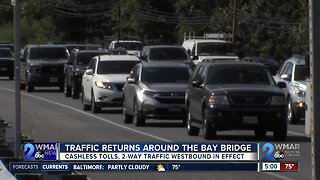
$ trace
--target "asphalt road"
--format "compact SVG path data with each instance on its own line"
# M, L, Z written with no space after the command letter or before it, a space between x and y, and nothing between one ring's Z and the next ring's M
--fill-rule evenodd
M55 88L36 88L36 92L28 93L22 90L21 97L21 109L22 133L32 138L37 142L50 142L73 141L86 142L84 141L103 142L209 142L204 140L201 133L197 137L188 136L185 129L180 121L173 121L147 120L146 127L137 127L123 123L120 109L115 108L111 109L104 109L102 113L96 114L82 111L82 105L80 100L74 100L70 98L65 98L62 92ZM155 180L172 179L180 180L207 179L219 179L230 180L251 179L268 180L272 179L279 180L302 180L311 179L311 144L309 139L304 137L304 123L297 125L289 125L287 143L298 143L301 145L300 172L263 173L253 172L204 172L172 173L128 173L124 172L118 173L93 173L87 174L90 179L103 179L132 180L151 179ZM0 78L0 117L9 122L14 122L14 81L7 80L6 78ZM251 131L224 131L219 133L217 139L211 142L256 142ZM270 133L264 142L272 142L272 133Z

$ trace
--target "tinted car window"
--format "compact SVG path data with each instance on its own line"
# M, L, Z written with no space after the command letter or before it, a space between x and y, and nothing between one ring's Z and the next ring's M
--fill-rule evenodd
M307 66L303 65L296 65L295 69L294 80L297 81L302 81L306 80L307 74Z
M115 49L121 47L126 49L127 50L141 50L142 46L142 44L141 43L133 42L119 42L115 43L114 47Z
M230 43L226 43L204 42L200 42L202 43L198 43L198 55L231 55L235 54L233 50L232 44Z
M145 68L142 70L141 79L142 82L153 83L187 83L190 75L189 73L189 69L188 68L176 67L147 67L149 68Z
M30 51L30 59L67 59L67 55L66 50L65 48L52 48L40 47L38 48L31 48Z
M165 48L154 48L150 49L150 53L149 58L151 60L158 61L163 61L168 60L166 61L179 60L187 60L188 58L187 54L186 53L184 48L167 48L163 47Z
M76 60L76 64L81 65L88 65L88 64L93 57L99 55L98 53L79 53ZM104 54L106 53L102 53L100 54Z
M0 57L13 57L12 53L10 49L0 49Z
M129 74L133 68L137 63L140 63L137 61L100 61L97 68L97 73L100 74Z
M226 66L220 65L222 66L213 66L209 68L208 75L207 84L256 84L273 85L275 84L270 73L267 68L262 67L258 66Z

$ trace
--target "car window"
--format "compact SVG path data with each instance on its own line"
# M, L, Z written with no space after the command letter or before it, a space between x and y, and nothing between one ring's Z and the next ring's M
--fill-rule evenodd
M198 45L197 49L198 51L198 55L233 55L235 54L231 43L212 42L211 42L199 42Z
M200 65L200 66L195 73L193 79L193 81L203 81L202 76L201 78L202 72L203 72L205 67L202 65Z
M307 76L307 66L305 65L296 65L295 67L294 80L297 81L302 81L306 80Z
M10 49L0 49L0 57L2 57L6 58L11 57L9 58L13 57L13 55Z
M29 58L32 59L66 59L68 58L66 49L64 48L60 48L42 47L37 47L35 48L31 48L30 50L30 54Z
M182 60L187 60L188 58L188 57L184 48L178 48L165 47L161 48L154 48L150 49L149 60L156 61L165 61Z
M95 70L96 60L97 62L96 58L93 58L90 62L88 66L88 69L92 69L93 71L94 74L95 72Z
M102 52L101 53L93 52L91 53L78 53L76 61L77 66L78 65L88 65L88 64L93 57L98 55L107 54Z
M286 64L285 64L283 69L280 73L280 75L287 74L288 74L289 70L289 69L293 67L292 63L288 63ZM292 73L292 70L291 71Z
M142 43L136 42L116 42L114 45L114 49L121 47L126 49L127 50L141 50L142 46Z
M141 81L143 82L150 83L187 83L190 75L190 72L188 68L186 67L146 67L142 69L141 77Z
M139 65L136 65L132 70L129 76L130 78L134 78L135 81L138 81L139 79L139 68L140 70Z
M205 84L242 84L271 85L275 85L275 84L271 75L269 71L266 67L256 66L241 66L222 65L218 66L211 66L208 71L208 77Z
M100 61L98 64L97 70L97 74L130 74L131 71L135 65L139 63L139 61Z

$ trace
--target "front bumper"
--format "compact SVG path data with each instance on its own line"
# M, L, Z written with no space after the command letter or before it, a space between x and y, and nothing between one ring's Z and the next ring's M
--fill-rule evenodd
M94 88L94 97L96 104L100 107L121 107L123 103L123 92L121 91L115 91L106 89L98 88Z
M287 124L286 118L287 114L287 108L284 104L283 106L278 106L248 107L228 107L230 106L222 107L210 107L208 113L208 119L211 124L219 130L240 129L250 130L252 129L263 128L267 130L272 130L280 128L284 128Z
M299 101L297 102L293 102L293 107L294 115L297 119L304 118L305 118L305 102L303 101Z
M12 61L0 61L0 76L13 76L14 74L14 62Z
M50 75L42 74L43 75L37 74L29 74L30 80L31 80L31 84L37 86L62 86L64 81L64 77L63 74Z

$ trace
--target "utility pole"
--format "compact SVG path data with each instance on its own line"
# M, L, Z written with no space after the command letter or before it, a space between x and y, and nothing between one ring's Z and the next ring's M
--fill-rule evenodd
M311 139L311 143L312 155L311 153L312 161L312 180L316 180L320 179L320 138L320 100L319 102L320 95L316 92L320 92L320 86L318 81L320 78L320 50L319 52L320 44L320 19L319 15L320 11L320 0L309 0L309 9L310 9L309 13L310 17L309 16L310 32L310 66L311 74L310 72L311 84L311 107L312 119Z
M235 42L235 39L237 32L236 33L237 29L237 0L233 0L233 6L234 10L233 15L233 22L232 37L232 43L234 46Z
M21 104L20 83L20 4L19 0L15 0L15 3L13 3L14 7L14 48L15 68L15 155L16 157L20 157L22 156L21 149L21 136L22 138L21 129Z
M119 1L118 10L118 42L121 38L121 0Z

